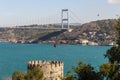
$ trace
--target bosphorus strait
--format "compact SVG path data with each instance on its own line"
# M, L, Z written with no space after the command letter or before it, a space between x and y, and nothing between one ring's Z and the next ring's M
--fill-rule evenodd
M13 72L17 70L20 71L26 72L27 70L27 62L31 60L58 60L64 62L64 74L68 71L72 71L72 66L76 66L78 61L82 61L82 62L90 64L95 67L95 69L99 68L99 64L100 65L108 61L104 57L104 55L106 52L110 47L111 46L87 46L77 45L61 44L57 44L55 49L53 46L53 44L21 44L7 43L1 42L0 45L0 76L0 80L1 80L12 75Z

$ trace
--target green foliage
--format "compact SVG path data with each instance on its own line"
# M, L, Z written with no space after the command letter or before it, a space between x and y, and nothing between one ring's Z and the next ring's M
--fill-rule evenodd
M75 76L77 79L78 80L102 80L102 77L100 73L95 71L93 67L91 65L82 63L83 62L79 62L77 67L73 67L73 69L77 75Z
M117 75L119 74L119 68L118 64L114 63L115 64L108 63L104 63L106 64L102 64L100 67L100 71L105 78L106 76L106 78L111 80L115 80L115 78L117 78L117 80L120 79L116 77L118 77Z
M105 58L106 56L109 60L109 62L114 63L115 62L120 63L120 17L117 21L116 25L115 25L117 36L117 42L118 46L114 46L109 49L108 50L105 55Z
M115 25L117 36L117 43L119 47L120 45L120 17L117 21L116 25Z
M29 69L27 73L25 73L17 71L14 72L12 76L12 80L43 80L43 72L38 68L36 67L32 69L30 71Z
M43 78L43 73L39 68L35 67L34 69L28 70L26 78L28 80L42 80Z
M100 72L101 72L103 76L107 78L107 80L120 80L119 76L120 74L120 66L119 68L120 60L120 17L117 21L116 25L115 26L116 31L117 35L117 42L116 42L118 46L114 46L107 50L106 54L105 55L106 59L107 57L110 63L102 64L100 67Z
M120 46L113 46L115 47L110 47L112 48L108 49L105 55L105 58L106 56L109 60L109 62L113 63L118 62L116 63L120 63Z
M12 80L25 80L25 73L17 71L15 71L12 76Z
M74 80L74 76L69 72L67 72L66 76L60 80Z

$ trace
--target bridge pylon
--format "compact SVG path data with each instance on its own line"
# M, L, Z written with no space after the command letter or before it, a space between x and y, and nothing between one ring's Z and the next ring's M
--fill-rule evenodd
M69 16L68 9L62 9L61 16L61 23L62 29L65 29L66 27L65 26L67 25L67 29L69 29Z

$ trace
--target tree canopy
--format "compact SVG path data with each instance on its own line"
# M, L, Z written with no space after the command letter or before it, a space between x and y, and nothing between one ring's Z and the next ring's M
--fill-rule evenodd
M15 71L12 76L12 80L25 80L25 76L26 74L22 72L16 71Z
M75 76L77 80L102 80L102 77L100 73L94 70L94 67L90 66L92 65L81 63L83 62L79 62L77 67L73 67L73 69L77 75Z
M106 64L102 64L100 67L100 71L101 73L104 77L105 78L112 80L116 80L117 79L118 80L119 79L117 75L119 74L119 67L116 63L110 64L112 63L104 63Z
M109 62L113 63L117 62L115 63L120 63L120 46L114 46L109 49L107 51L105 55L105 57L107 57L109 61Z
M115 42L119 45L117 46L120 46L120 19L119 17L115 26L116 32L117 41Z
M29 69L27 73L24 73L19 71L15 71L12 76L12 80L44 80L44 76L43 73L40 68L34 67L36 68L34 68L30 70Z
M63 80L74 80L74 76L69 72L67 72L66 76L60 79Z
M109 59L109 62L113 63L117 62L119 65L120 61L120 17L117 21L117 22L115 26L116 32L117 42L116 40L117 46L116 45L107 50L106 55L105 53L105 57Z
M100 67L100 70L103 75L103 76L107 78L107 80L120 80L119 76L120 72L120 65L119 67L120 63L120 18L119 18L116 23L115 27L116 31L116 35L117 41L116 40L117 45L114 46L107 50L106 54L105 55L106 59L107 57L109 61L109 63L102 64Z

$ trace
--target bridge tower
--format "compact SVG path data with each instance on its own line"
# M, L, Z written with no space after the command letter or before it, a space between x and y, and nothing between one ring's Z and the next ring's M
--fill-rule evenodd
M67 29L69 29L69 18L68 9L62 9L61 16L61 23L62 29L66 28L63 26L67 25Z

